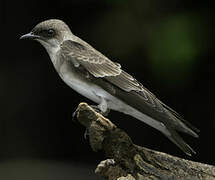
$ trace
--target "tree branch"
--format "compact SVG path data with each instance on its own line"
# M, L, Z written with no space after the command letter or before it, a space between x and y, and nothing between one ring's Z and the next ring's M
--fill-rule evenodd
M86 127L89 131L89 137L90 145L93 151L104 150L105 155L108 159L101 162L96 168L95 173L101 176L102 178L110 180L127 180L142 179L147 180L151 179L172 180L192 180L215 179L215 167L210 165L204 164L183 159L159 152L135 145L132 141L130 137L122 130L118 128L109 120L93 110L88 104L84 103L80 103L77 109L77 118L80 123Z

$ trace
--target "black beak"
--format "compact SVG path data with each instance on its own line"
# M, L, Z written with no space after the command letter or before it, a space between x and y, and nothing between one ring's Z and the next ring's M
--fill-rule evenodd
M31 32L27 34L21 36L20 39L28 39L32 40L40 38L40 36L36 35Z

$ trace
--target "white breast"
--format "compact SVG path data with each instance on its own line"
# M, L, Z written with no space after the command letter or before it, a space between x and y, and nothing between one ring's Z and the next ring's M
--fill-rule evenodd
M99 104L101 102L101 98L95 94L97 93L95 92L101 91L103 90L99 87L89 82L82 79L77 75L79 74L74 73L68 65L69 64L65 63L61 66L59 74L63 81L74 90L80 94L95 102Z

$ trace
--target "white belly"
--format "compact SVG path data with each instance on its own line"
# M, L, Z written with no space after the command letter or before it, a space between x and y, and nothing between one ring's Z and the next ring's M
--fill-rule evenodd
M95 102L99 104L101 101L101 99L97 96L95 92L99 91L102 89L95 85L82 81L76 77L76 75L71 72L61 73L60 75L63 81L74 90L80 94Z

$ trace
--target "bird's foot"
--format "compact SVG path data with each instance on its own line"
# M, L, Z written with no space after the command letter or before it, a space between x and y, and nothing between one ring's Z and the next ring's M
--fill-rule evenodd
M108 115L110 111L110 109L106 109L108 110L104 112L100 110L99 106L95 105L90 105L91 109L92 108L98 113L102 114L104 116L108 116Z
M108 110L104 112L100 110L99 106L95 105L90 105L90 107L91 107L98 113L102 114L104 116L108 116L108 115L110 111L110 109L106 109ZM72 114L72 121L74 121L74 123L77 119L77 115L78 109L76 109Z
M95 105L91 105L90 107L91 107L98 113L102 114L103 116L107 116L109 114L110 110L111 109L107 109L107 111L105 112L101 111L99 107ZM72 114L72 121L76 122L77 121L77 117L78 107ZM89 131L87 127L84 133L84 139L88 139L89 135Z

